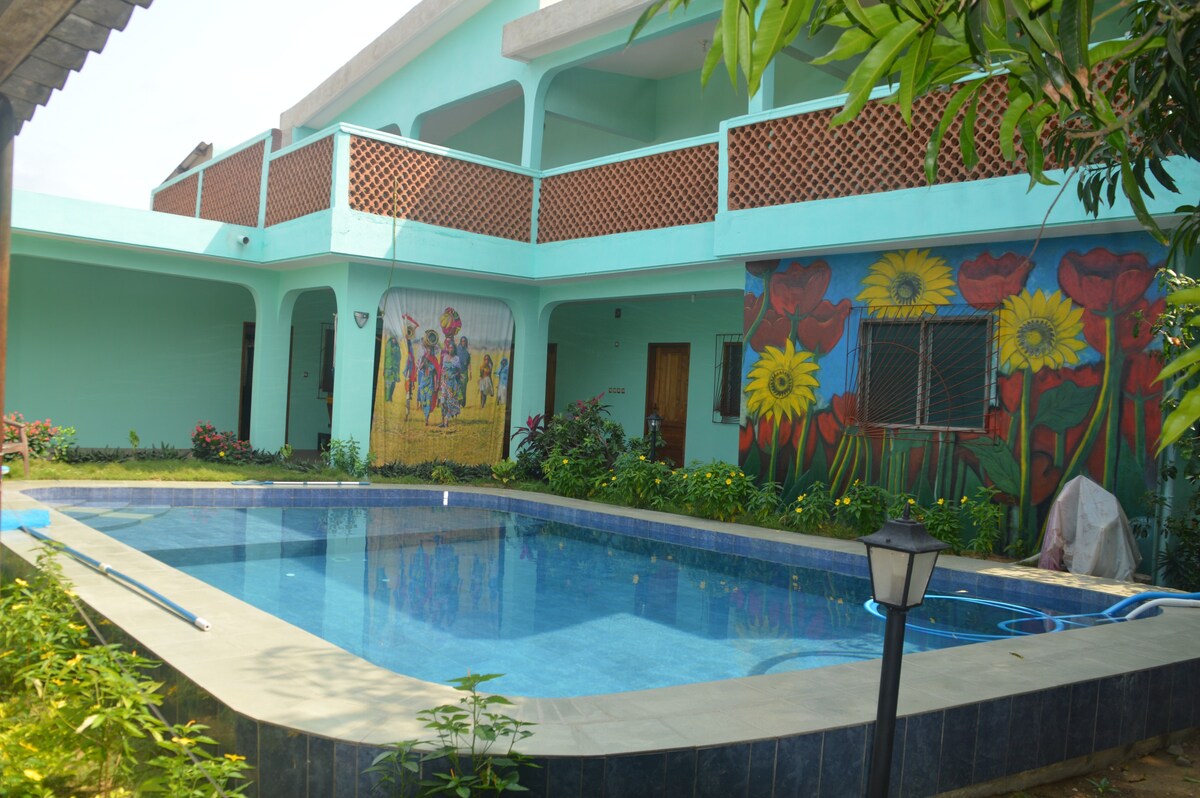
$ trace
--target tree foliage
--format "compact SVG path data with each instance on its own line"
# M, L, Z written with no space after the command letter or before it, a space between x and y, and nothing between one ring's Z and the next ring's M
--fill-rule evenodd
M843 89L847 100L831 124L851 122L883 85L905 121L910 123L914 99L941 90L952 95L927 145L925 177L933 183L951 124L962 119L957 147L968 170L977 164L979 96L986 80L1000 77L1007 82L1007 106L996 133L1002 154L1028 171L1031 185L1055 183L1048 163L1077 178L1077 196L1092 215L1125 196L1141 225L1160 242L1171 245L1170 259L1191 257L1200 238L1200 200L1176 207L1177 224L1168 232L1146 207L1157 190L1179 193L1168 158L1180 155L1200 162L1200 6L1192 0L1118 0L1097 12L1093 0L885 0L877 4L854 0L725 0L701 76L706 83L723 61L731 82L743 75L752 95L757 92L769 63L797 38L829 30L838 32L835 46L812 63L848 62L853 67ZM1191 389L1165 423L1162 444L1167 445L1200 420L1200 388ZM635 23L631 40L658 14L689 7L694 0L655 0ZM1096 43L1098 22L1117 22L1125 36ZM1198 354L1184 364L1169 364L1163 377L1196 365Z

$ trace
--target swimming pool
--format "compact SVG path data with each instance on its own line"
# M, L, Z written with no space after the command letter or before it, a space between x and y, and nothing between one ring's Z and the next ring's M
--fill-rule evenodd
M139 647L164 660L168 717L209 723L218 738L258 765L259 798L298 795L367 798L373 781L362 772L389 742L424 736L416 711L458 698L450 688L381 669L53 510L49 534L117 567L212 620L213 630L203 633L76 563L64 563L79 595ZM1159 617L1050 635L1026 636L905 656L892 783L899 796L923 796L967 787L975 794L1021 789L1052 773L1081 772L1200 723L1200 612L1167 610ZM657 689L567 698L513 697L512 715L539 724L524 748L543 768L528 774L531 796L678 796L748 798L769 795L861 796L879 680L878 659L845 664ZM462 489L451 491L373 486L353 492L358 507L387 507L403 500L498 510L588 525L595 514L610 517L616 530L784 563L815 558L822 569L841 574L865 573L860 543L806 539L790 534L498 490ZM138 505L313 506L334 502L326 491L183 485L12 484L3 484L4 508L44 507L43 501L106 501ZM1100 580L943 556L933 588L951 595L962 588L1023 605L1074 599L1084 610L1102 607L1138 589ZM0 568L10 575L35 557L37 546L26 534L0 531Z
M108 502L49 502L67 514L174 567L384 668L435 683L470 672L504 674L491 685L495 691L523 696L562 697L641 690L876 659L882 650L882 624L862 606L871 595L868 580L811 566L782 564L499 510L443 506L248 508L142 506ZM965 589L953 599L931 599L920 611L922 624L938 633L909 635L907 653L945 648L1001 635L1002 626L1023 617L1004 604L967 602Z

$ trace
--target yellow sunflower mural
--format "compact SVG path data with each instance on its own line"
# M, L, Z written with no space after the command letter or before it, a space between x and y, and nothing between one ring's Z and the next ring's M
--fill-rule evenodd
M941 257L930 257L929 251L908 250L910 251L885 253L880 260L871 266L869 275L863 280L864 289L855 300L868 303L870 313L886 318L911 318L936 312L936 306L949 304L954 292L954 282L951 269Z
M1066 364L1079 363L1078 352L1086 346L1079 337L1083 327L1083 308L1077 307L1059 291L1049 294L1042 290L1032 293L1027 289L1018 294L1006 298L999 312L999 342L1002 367L1027 368L1034 373L1044 367L1059 368Z
M814 390L819 384L813 373L819 369L808 351L796 351L789 337L783 350L767 345L762 355L750 370L745 391L749 396L747 404L748 411L758 417L767 417L779 421L786 417L794 418L804 412L815 400Z

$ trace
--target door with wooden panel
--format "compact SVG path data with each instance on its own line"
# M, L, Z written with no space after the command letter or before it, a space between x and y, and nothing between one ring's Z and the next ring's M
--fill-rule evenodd
M685 450L690 344L685 343L649 344L646 408L645 415L655 412L663 419L660 430L657 451L658 457L667 459L678 465L684 465ZM649 435L648 425L643 434Z

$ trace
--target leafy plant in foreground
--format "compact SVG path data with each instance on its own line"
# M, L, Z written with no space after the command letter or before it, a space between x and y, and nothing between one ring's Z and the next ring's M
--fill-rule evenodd
M380 777L380 787L391 788L392 795L409 795L425 764L427 776L418 782L421 796L455 795L461 798L528 790L518 782L521 767L537 767L525 756L513 750L516 744L532 735L529 727L536 724L518 720L494 709L513 703L503 696L481 694L478 690L479 684L499 678L501 674L470 674L450 681L454 688L466 694L456 703L443 705L421 711L416 717L435 733L435 739L428 741L410 740L395 744L392 749L377 757L367 771ZM502 745L502 753L493 750Z

